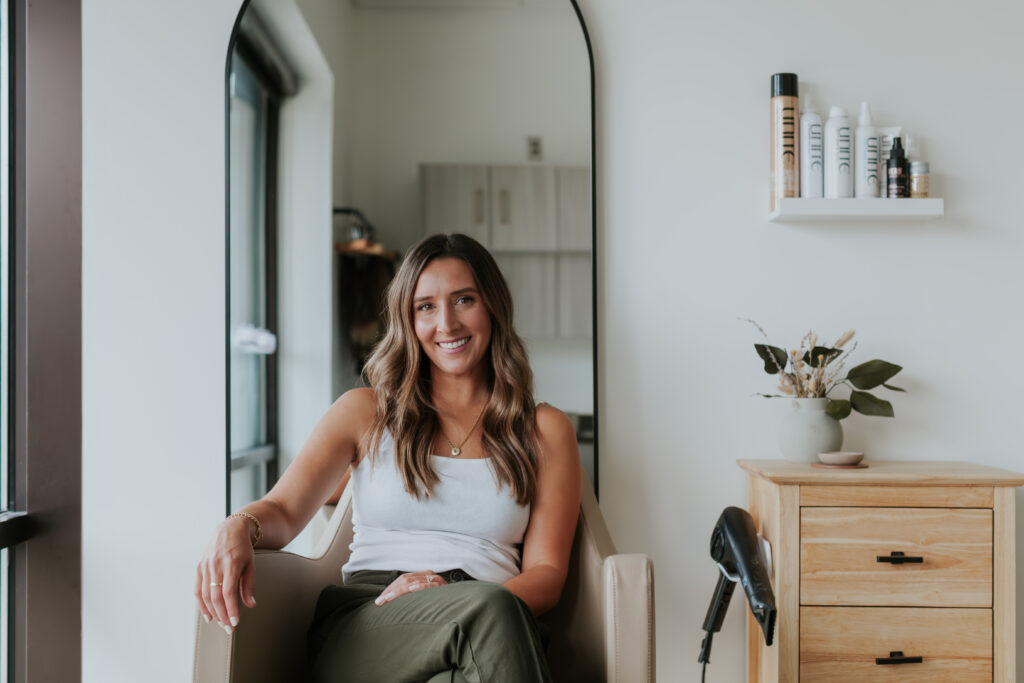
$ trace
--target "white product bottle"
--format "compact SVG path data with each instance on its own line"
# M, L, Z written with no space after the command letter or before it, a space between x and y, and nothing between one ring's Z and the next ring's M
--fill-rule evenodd
M853 197L853 139L850 121L844 108L832 105L824 130L824 198L846 198Z
M802 111L800 121L800 173L801 187L800 196L804 198L823 198L823 130L821 118L815 109L814 101L805 96L802 100Z
M872 124L870 108L868 102L861 102L858 123L855 133L855 146L856 150L855 163L855 197L879 197L881 184L879 172L880 146L878 131Z

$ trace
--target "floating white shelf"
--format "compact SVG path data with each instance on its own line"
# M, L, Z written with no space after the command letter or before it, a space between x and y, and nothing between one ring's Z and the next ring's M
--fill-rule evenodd
M769 212L769 222L800 222L809 221L874 219L923 220L944 216L944 200L940 198L911 199L907 198L857 198L835 199L807 198L780 198L777 210Z

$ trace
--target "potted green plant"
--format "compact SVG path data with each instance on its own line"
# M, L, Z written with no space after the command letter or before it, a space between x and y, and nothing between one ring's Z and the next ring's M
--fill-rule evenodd
M899 392L906 391L887 382L902 370L901 366L877 358L845 370L847 361L856 344L846 348L856 333L851 330L842 335L832 345L820 345L818 335L811 330L802 338L798 348L790 350L768 344L759 343L754 345L766 373L779 376L778 388L781 394L759 394L769 398L782 397L791 399L791 410L781 424L779 441L784 457L792 460L814 462L820 452L835 451L841 449L843 434L839 421L850 415L852 411L871 416L894 417L892 403L869 392L880 387ZM838 398L830 394L841 387L850 389L848 398ZM750 320L766 339L767 335L759 325Z

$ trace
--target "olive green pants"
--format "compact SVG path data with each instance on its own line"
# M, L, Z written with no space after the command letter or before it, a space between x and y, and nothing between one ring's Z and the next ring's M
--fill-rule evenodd
M353 574L348 585L326 587L319 597L308 639L314 681L326 683L527 683L551 681L539 626L526 604L501 585L473 580L459 570L440 574L448 584L405 594L379 607L373 602L402 571L361 571Z

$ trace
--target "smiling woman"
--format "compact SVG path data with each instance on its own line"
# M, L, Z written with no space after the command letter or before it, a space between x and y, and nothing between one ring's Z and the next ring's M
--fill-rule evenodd
M387 291L387 331L365 364L369 387L347 391L321 419L297 458L265 498L246 506L218 526L197 568L195 592L203 615L231 632L240 622L238 599L254 608L254 547L282 547L305 526L348 467L352 465L353 537L349 559L342 569L344 583L323 588L308 634L314 680L486 680L496 682L550 681L543 632L534 617L556 606L565 583L581 494L581 469L573 426L561 411L534 402L532 376L522 341L512 325L512 299L502 273L488 251L472 238L459 234L430 236L411 249Z

